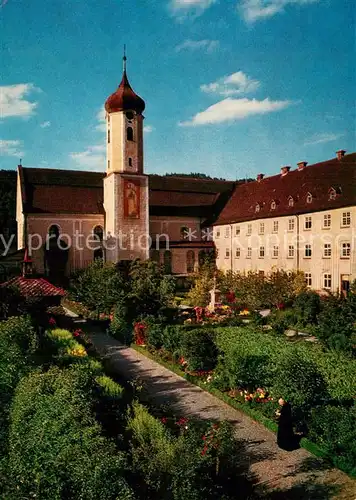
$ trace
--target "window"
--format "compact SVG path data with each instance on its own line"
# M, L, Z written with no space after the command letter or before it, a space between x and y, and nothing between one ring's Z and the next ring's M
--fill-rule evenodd
M155 249L151 251L151 260L152 260L157 263L159 264L160 262L160 254L159 250Z
M334 188L330 188L329 191L329 200L335 200L336 198L336 194L337 196L336 190Z
M252 249L253 248L249 247L247 249L247 258L251 258L252 254Z
M272 201L271 206L271 210L275 210L276 208L276 202L274 201Z
M216 238L220 238L220 229L217 229L216 232Z
M258 203L255 208L255 211L256 213L260 211L260 206Z
M278 228L279 224L278 221L273 221L273 232L276 233L278 232Z
M311 287L312 285L312 277L311 273L306 272L304 276L305 276L305 282L308 287Z
M184 226L180 228L180 237L182 240L187 239L189 232L189 231L188 227Z
M55 225L51 225L48 231L49 238L54 238L58 239L58 238L60 234L60 230L58 225L54 224Z
M324 250L323 257L326 258L330 258L331 256L332 251L331 244L329 243L325 244L324 245Z
M351 212L344 212L342 215L341 226L344 227L349 227L351 224Z
M311 216L306 216L304 222L304 226L305 230L308 230L312 228L312 220Z
M341 244L341 257L344 258L349 258L351 254L351 244L348 242L346 242Z
M133 128L131 127L127 127L127 141L132 141L134 140L133 135Z
M186 261L187 273L190 274L194 272L195 266L195 255L194 251L190 250L187 253L186 257Z
M225 258L229 258L230 256L230 249L227 248L225 252Z
M240 258L241 252L241 251L240 247L237 247L236 250L236 258Z
M313 197L311 193L308 193L307 196L306 201L308 204L312 203L313 199Z
M110 170L110 160L108 160L108 170Z
M164 253L164 270L165 274L171 274L172 272L172 255L171 251L167 250Z
M332 278L331 274L329 274L325 273L323 277L324 284L324 288L327 289L331 289L332 282Z
M258 275L259 273L259 277L263 278L265 276L265 272L263 270L259 270Z
M108 130L108 143L110 143L110 130Z
M262 245L259 249L259 256L260 258L264 258L265 254L265 247L263 246Z
M259 234L264 234L265 226L265 225L262 221L259 226Z
M247 227L247 235L251 235L252 233L252 224L248 224Z
M128 163L129 167L132 167L133 166L132 159L130 156L128 159Z
M289 219L288 222L288 231L294 231L295 225L295 220L293 219Z
M235 230L235 234L236 236L240 235L240 226L236 226Z
M323 220L323 228L325 229L329 229L331 226L331 214L325 214Z
M293 245L289 245L288 250L288 258L294 258L294 247Z
M278 258L279 252L279 248L276 244L274 247L273 245L273 256L274 258Z
M294 200L292 196L289 196L288 201L288 205L289 207L293 207L294 205Z
M225 229L225 238L229 238L230 234L230 228L227 226Z
M312 255L312 249L310 244L306 244L305 247L305 256L306 258L310 258Z

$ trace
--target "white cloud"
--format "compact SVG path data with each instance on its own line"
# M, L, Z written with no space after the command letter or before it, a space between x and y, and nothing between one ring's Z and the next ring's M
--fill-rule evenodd
M260 84L259 80L254 80L249 77L244 73L241 70L228 76L223 77L215 82L208 84L201 85L201 90L208 93L215 93L224 96L229 96L254 92L259 88Z
M97 130L102 132L106 132L106 112L104 108L100 108L96 116L99 123L96 127Z
M70 153L70 157L82 168L88 170L94 170L101 171L105 169L106 161L106 157L105 153L106 147L105 145L94 145L89 147L84 151L80 152L76 152Z
M18 157L20 158L24 156L24 152L20 149L18 149L22 147L22 141L18 140L1 140L0 138L0 156L13 156Z
M253 115L264 114L281 110L292 104L291 101L272 101L268 98L261 101L254 99L251 100L246 98L238 99L227 98L198 113L190 120L179 124L181 126L196 126L208 124L213 124L243 119Z
M210 53L217 49L219 45L219 41L215 40L210 40L206 39L202 40L193 40L187 39L176 47L176 52L180 52L184 50L192 50L190 51L202 50L208 53Z
M312 145L330 142L337 140L342 137L343 137L344 134L326 133L322 133L320 134L316 134L314 135L305 142L304 145Z
M4 118L16 116L27 118L34 114L34 112L38 104L37 102L31 102L26 99L27 95L33 92L40 92L40 89L36 88L33 84L27 83L19 84L5 86L0 86L0 118Z
M320 0L241 0L238 4L238 8L240 11L242 16L246 22L252 23L262 19L270 18L278 13L282 12L287 5L292 4L302 5L307 4L315 3Z
M218 1L216 0L171 0L170 7L173 14L180 16L184 15L192 14L196 16L200 15L208 8L212 5Z
M51 126L51 122L50 121L46 121L40 124L41 129L42 128L47 128Z
M154 131L155 129L154 127L150 125L146 125L145 127L144 125L143 131L146 133L150 133Z

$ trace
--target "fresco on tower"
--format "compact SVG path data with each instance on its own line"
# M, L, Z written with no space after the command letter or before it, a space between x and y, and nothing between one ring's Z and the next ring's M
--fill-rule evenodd
M130 218L140 218L140 185L136 182L125 180L124 183L124 216Z

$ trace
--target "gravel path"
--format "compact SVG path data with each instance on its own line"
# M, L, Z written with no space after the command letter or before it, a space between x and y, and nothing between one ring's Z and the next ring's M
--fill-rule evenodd
M123 346L112 337L81 324L90 336L97 351L111 370L127 379L138 379L143 382L144 388L152 401L159 405L167 403L176 415L219 421L228 420L235 425L237 439L244 442L243 462L255 482L257 490L270 491L275 492L269 497L274 500L297 499L318 499L323 500L334 498L349 500L356 500L356 482L343 473L310 454L304 448L289 453L282 450L276 445L276 436L260 424L177 375L150 359L130 348Z

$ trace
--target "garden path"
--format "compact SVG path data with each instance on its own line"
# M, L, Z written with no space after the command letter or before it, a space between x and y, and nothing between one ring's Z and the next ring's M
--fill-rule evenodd
M234 424L236 431L236 438L244 442L243 462L256 483L256 491L271 491L273 495L267 497L276 500L299 499L313 500L324 500L335 498L346 500L356 500L356 482L340 471L334 468L312 455L303 448L289 453L282 450L276 445L276 436L260 424L162 366L131 348L126 347L99 329L72 315L74 323L89 335L97 351L110 371L124 377L127 380L140 380L149 399L157 405L167 404L174 413L180 416L218 421L227 420Z

